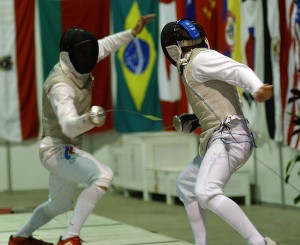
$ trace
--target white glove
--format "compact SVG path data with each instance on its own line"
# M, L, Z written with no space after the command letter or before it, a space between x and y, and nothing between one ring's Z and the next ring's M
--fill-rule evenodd
M89 118L92 123L96 126L98 127L103 125L105 122L106 118L106 114L103 108L99 106L92 106L90 109L89 114Z

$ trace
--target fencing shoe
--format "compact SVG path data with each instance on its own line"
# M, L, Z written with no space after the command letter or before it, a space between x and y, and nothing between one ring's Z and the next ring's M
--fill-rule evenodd
M55 245L52 243L50 243L34 238L31 236L27 238L21 237L16 237L10 236L10 238L8 244L9 245Z
M265 237L265 239L266 245L279 245L279 244L268 237Z
M69 238L65 240L60 239L62 238L61 236L58 242L57 245L82 245L82 241L83 242L80 238L79 236L77 236Z

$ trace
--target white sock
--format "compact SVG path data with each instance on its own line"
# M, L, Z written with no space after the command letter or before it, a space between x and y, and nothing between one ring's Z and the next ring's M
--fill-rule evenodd
M220 217L239 233L248 243L250 245L264 245L265 241L263 237L257 230L239 206L233 201L229 198L225 196L221 195L217 195L210 200L207 205L209 209Z
M100 188L96 186L89 186L84 190L82 191L77 200L73 214L68 228L65 234L62 236L62 240L65 240L71 237L78 236L79 236L82 226L90 214L91 214L95 207L98 201L105 193L105 191Z
M205 210L200 207L197 201L187 204L183 204L185 205L185 209L187 213L188 218L193 232L195 241L195 245L206 245L207 243L206 230L206 223Z

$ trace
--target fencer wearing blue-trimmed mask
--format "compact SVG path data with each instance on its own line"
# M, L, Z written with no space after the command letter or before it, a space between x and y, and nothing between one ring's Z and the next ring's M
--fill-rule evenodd
M272 97L272 86L263 83L249 67L221 54L210 47L202 26L193 20L187 18L165 24L161 32L161 47L165 55L173 65L177 67L183 83L188 101L194 114L174 116L174 125L177 131L190 133L201 125L199 153L191 163L179 176L177 180L178 195L185 207L192 229L196 245L208 245L205 216L205 209L209 209L220 217L238 232L246 241L250 245L273 245L278 244L271 239L260 234L245 214L236 203L224 195L224 189L231 176L236 170L244 165L251 155L255 142L247 120L244 116L236 86L240 86L251 94L257 102L264 102Z

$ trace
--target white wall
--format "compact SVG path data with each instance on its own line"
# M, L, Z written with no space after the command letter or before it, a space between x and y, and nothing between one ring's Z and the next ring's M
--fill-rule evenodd
M7 155L6 148L4 144L1 144L0 147L0 191L7 190L8 185L7 180Z
M256 149L256 152L243 167L244 170L249 170L251 174L251 183L254 184L257 178L257 196L259 202L300 207L300 205L293 205L293 199L299 194L295 189L288 184L284 184L284 204L282 201L282 191L281 187L282 181L280 174L280 149L277 143L268 139ZM38 155L38 141L28 141L28 142L17 144L10 144L11 169L12 191L38 189L44 189L48 187L48 173L41 164ZM114 132L106 132L85 136L84 149L94 154L103 164L111 165L111 152L109 149L110 144L120 139L120 135ZM7 191L9 187L8 185L7 162L7 145L0 142L0 191ZM287 147L282 147L283 161L283 173L285 176L285 168L287 163L293 156L296 153ZM300 182L297 173L300 165L298 165L290 179L290 183L297 189L300 190ZM187 159L187 165L188 163L190 159Z
M290 148L286 146L282 147L277 143L271 140L265 140L263 144L259 145L255 152L250 159L247 164L251 166L251 183L255 183L255 179L257 178L257 197L259 201L266 203L279 204L291 206L294 206L293 201L295 197L300 193L293 188L300 190L300 184L299 177L297 174L298 169L300 168L300 164L296 167L292 175L288 184L284 182L285 175L285 171L288 161L297 153ZM292 184L295 187L291 187ZM297 206L300 207L299 203Z
M5 168L5 171L1 172L1 177L3 174L5 181L0 181L0 191L9 190L9 179L11 179L11 190L19 190L42 189L48 187L48 172L45 170L40 162L38 154L38 141L34 140L30 140L23 143L0 144L0 152L4 152L3 159L1 154L1 170ZM9 178L7 170L8 163L10 166L11 174ZM9 157L10 159L10 165L9 162Z
M12 143L0 142L0 191L16 191L21 190L44 189L48 189L48 172L43 166L40 161L38 152L39 142L38 140L31 140L21 143ZM107 150L108 145L119 137L117 133L111 132L99 134L89 135L85 137L84 149L92 153L95 152L95 156L103 163L109 165L109 158L106 148ZM10 175L8 172L8 166L10 166ZM11 182L11 186L9 186L9 182Z

